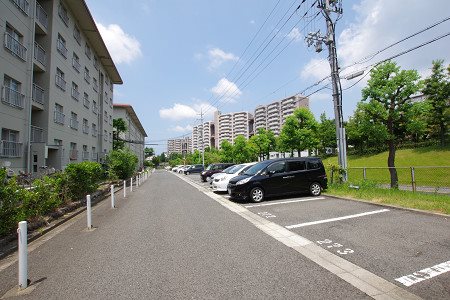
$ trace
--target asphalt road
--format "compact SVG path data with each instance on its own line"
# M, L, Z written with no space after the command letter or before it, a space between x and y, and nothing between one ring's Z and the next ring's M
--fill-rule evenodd
M203 192L166 171L156 171L148 180L125 199L120 193L116 194L116 209L111 209L108 199L94 208L92 220L95 230L86 231L86 213L81 214L59 229L31 243L29 248L35 248L29 255L29 277L32 282L27 294L19 297L26 299L182 299L190 298L205 299L326 299L365 299L370 297L354 286L268 235L234 212L219 204ZM17 264L12 256L0 261L0 298L9 291L15 291L17 283Z
M345 200L324 196L314 198L307 195L300 195L292 197L283 197L273 198L259 204L237 202L244 208L309 240L314 242L325 250L339 256L352 263L414 294L426 299L450 299L450 250L450 218L446 216L440 216L381 206L360 202ZM195 175L183 176L196 184L209 188L209 184L200 182L199 177ZM227 194L221 193L222 198L229 199Z

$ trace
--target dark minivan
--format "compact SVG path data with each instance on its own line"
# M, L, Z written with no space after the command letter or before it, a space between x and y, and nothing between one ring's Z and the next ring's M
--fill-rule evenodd
M327 176L322 162L319 158L313 157L303 157L299 158L289 158L275 159L263 161L256 164L251 167L241 175L233 178L229 181L228 188L228 194L233 198L249 199L254 202L259 202L263 201L264 197L307 192L314 196L319 196L322 190L327 188Z
M222 172L225 169L233 165L236 165L233 163L213 163L215 164L211 164L204 170L206 171L201 172L200 175L202 181L205 182L210 180L212 175L216 173Z
M185 170L184 169L184 174L187 175L194 173L201 173L204 169L203 165L201 164L196 164L198 165L193 165L189 168Z

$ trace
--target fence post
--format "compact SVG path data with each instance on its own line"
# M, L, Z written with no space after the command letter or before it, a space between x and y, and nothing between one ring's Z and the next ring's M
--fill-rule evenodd
M131 179L130 184L130 192L134 191L133 190L133 177L131 177L130 181Z
M411 175L412 191L415 192L416 192L416 186L415 175L415 171L414 167L411 167Z
M91 200L91 196L89 195L86 196L87 214L87 226L88 230L92 228L92 217Z
M366 177L366 167L364 167L363 170L363 176L364 182L367 178Z
M331 171L331 184L333 184L334 178L334 169L332 166Z
M19 260L18 258L19 270L18 278L19 284L19 289L21 290L27 288L28 284L28 278L27 269L28 261L27 263L28 258L27 239L27 221L21 221L18 225L18 242Z
M123 183L123 195L125 199L126 196L126 180L124 180Z
M114 193L114 185L111 185L111 207L114 208L115 208L115 204Z

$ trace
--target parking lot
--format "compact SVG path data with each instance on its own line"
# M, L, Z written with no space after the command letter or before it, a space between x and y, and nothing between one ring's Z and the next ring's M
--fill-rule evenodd
M308 195L272 198L260 203L236 202L250 211L307 239L314 242L322 248L403 288L423 298L444 299L450 299L450 249L450 221L448 217L399 209L361 202L341 199L323 195L318 197L312 197ZM201 182L199 174L180 175L194 183L208 189L210 184ZM221 196L232 201L225 192Z

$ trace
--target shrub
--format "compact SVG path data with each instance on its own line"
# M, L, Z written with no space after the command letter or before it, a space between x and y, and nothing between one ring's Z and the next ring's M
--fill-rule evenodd
M0 168L0 235L4 235L10 233L16 226L18 221L24 220L26 216L21 208L22 203L26 200L29 195L25 189L18 185L15 177L7 181L6 170Z
M107 155L106 160L108 167L108 173L109 177L114 179L119 178L117 179L125 180L131 177L136 169L138 162L137 156L128 149L121 149L112 151Z
M79 200L87 194L94 192L98 188L98 184L102 176L103 169L99 163L86 161L87 162L76 163L67 165L66 169L64 171L67 177L67 191L68 195L71 200Z
M29 193L29 197L27 197L23 204L23 209L27 219L42 216L56 208L62 203L62 201L58 193L57 181L51 177L46 176L41 179L37 179L33 181L33 189Z

